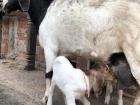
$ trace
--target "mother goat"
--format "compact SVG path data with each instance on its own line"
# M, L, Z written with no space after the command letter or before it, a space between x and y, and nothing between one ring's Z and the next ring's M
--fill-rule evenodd
M43 21L40 26L40 30L39 31L40 35L39 37L41 46L44 48L46 60L46 65L47 67L46 72L51 71L52 64L54 60L58 54L73 54L84 57L89 58L99 57L105 60L114 52L124 52L128 61L133 75L140 85L140 27L140 4L136 3L126 0L88 0L55 0L48 9L48 11Z
M117 52L124 52L130 66L133 75L140 85L140 27L140 4L131 0L54 0L49 7L45 16L40 26L39 31L39 38L41 46L44 48L46 63L46 73L49 73L51 70L53 61L57 56L58 54L65 55L63 54L71 55L71 54L88 58L92 59L99 56L102 60L106 61L111 54ZM48 95L48 91L47 89L44 98L44 103ZM50 85L49 79L46 79L47 83L48 90ZM25 0L28 1L30 0Z

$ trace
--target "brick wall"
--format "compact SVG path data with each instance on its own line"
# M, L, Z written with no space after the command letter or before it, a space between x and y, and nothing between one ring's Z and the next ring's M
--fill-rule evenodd
M3 57L6 57L16 59L20 61L18 62L23 62L21 63L26 64L26 57L27 59L26 55L27 41L27 20L26 15L25 15L22 13L15 13L17 14L13 14L8 16L4 16L2 22L2 38L1 53ZM44 57L43 50L39 45L39 43L37 39L36 54L36 61L37 67L40 66L44 65Z
M26 33L27 29L27 23L26 16L22 16L21 14L21 16L19 15L15 21L17 21L17 23L15 27L18 27L16 29L17 33L15 35L15 47L17 59L21 61L26 62L26 55L27 41L27 31Z
M1 50L1 55L4 56L8 53L8 36L9 32L8 34L9 26L9 17L8 16L4 16L3 18L2 25L2 37Z

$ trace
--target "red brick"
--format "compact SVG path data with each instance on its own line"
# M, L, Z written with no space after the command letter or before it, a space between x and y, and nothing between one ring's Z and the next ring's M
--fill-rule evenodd
M26 63L26 59L27 57L26 53L27 45L27 20L25 16L18 16L15 21L17 31L16 29L16 33L15 38L16 44L16 48L14 49L16 49L15 53L17 54L17 58L16 59L24 63ZM8 36L9 32L9 18L8 16L4 16L3 18L2 27L2 50L1 52L6 55L9 53L8 50L8 40L9 34ZM44 56L44 52L42 48L41 48L37 37L36 50L36 60L37 64L44 64L45 61Z

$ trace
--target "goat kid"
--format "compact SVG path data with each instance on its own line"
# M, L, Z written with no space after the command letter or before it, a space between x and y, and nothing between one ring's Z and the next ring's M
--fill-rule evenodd
M60 89L65 96L66 104L69 105L76 105L75 100L75 99L79 99L84 105L90 105L90 103L87 99L85 95L87 94L89 97L90 93L90 91L92 88L96 95L102 93L99 91L103 90L97 87L104 82L99 82L99 81L112 80L113 80L112 74L109 73L111 72L108 72L106 65L102 64L103 65L99 65L92 69L87 71L88 72L83 72L82 70L74 68L67 58L63 56L60 56L56 58L53 64L53 74L51 86L49 91L49 95L47 105L52 105L52 98L55 85L56 86ZM96 69L97 67L97 71Z
M91 74L90 73L95 75L95 79L96 81L92 88L94 93L97 98L98 98L99 94L100 96L102 92L102 89L104 86L105 85L108 83L108 84L114 80L114 77L110 69L104 62L100 60L97 60L93 63L95 64L92 64L90 68L92 68L90 70L91 72L87 74ZM94 77L92 74L91 77ZM92 82L89 83L92 84Z

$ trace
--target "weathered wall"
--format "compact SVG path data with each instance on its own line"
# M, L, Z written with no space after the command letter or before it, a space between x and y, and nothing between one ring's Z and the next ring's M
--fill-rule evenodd
M4 57L8 52L8 37L9 23L9 17L8 16L4 16L2 20L2 37L1 50L1 55Z
M19 60L19 62L23 62L21 63L26 64L26 60L27 56L26 57L27 51L26 52L27 48L27 20L26 15L25 15L21 13L17 13L19 14L14 14L7 16L3 16L2 25L2 36L1 53L3 57L6 57ZM44 58L43 49L39 46L39 42L37 40L36 53L36 59L37 67L44 65Z

